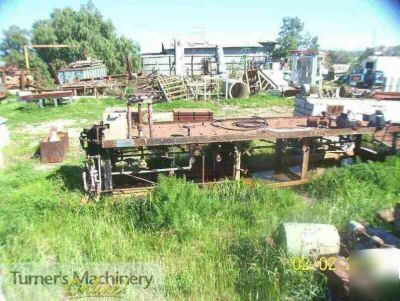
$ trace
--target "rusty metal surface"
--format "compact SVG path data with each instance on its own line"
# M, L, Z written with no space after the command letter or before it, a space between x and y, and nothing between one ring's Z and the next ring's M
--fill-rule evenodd
M400 125L389 125L373 133L373 138L376 140L381 142L390 147L395 147L400 150ZM398 137L399 138L395 139L396 135L396 133Z
M334 136L364 134L373 134L377 128L364 126L356 129L346 128L342 129L332 128L323 128L307 127L307 117L285 117L281 118L264 118L269 126L253 129L236 127L232 123L239 122L246 122L249 118L227 119L216 122L192 122L189 137L186 123L173 123L167 122L154 124L153 129L152 138L149 138L148 128L144 126L144 137L119 140L106 140L102 141L103 148L128 147L155 146L171 145L194 144L203 144L223 142L235 142L248 141L262 139L269 140L312 137ZM135 129L131 132L138 132Z
M37 69L25 70L19 69L17 65L10 64L2 67L0 67L0 73L1 81L7 89L24 89L30 87L34 87L35 83L32 71L37 71Z
M73 93L72 91L54 91L50 92L45 92L36 94L20 96L21 100L26 101L32 101L42 99L49 99L67 97L72 97Z
M174 122L184 122L205 121L212 121L213 119L213 113L211 110L207 109L173 109L173 118Z
M344 106L342 105L328 105L327 108L327 112L328 116L336 116L340 115L343 111L344 110Z
M66 153L69 145L68 133L59 131L57 134L61 141L54 141L50 142L49 139L50 132L46 137L41 140L40 145L40 158L42 163L58 163L63 162Z
M373 98L379 100L400 100L400 92L389 92L377 91L373 93Z
M338 300L345 301L349 300L350 288L350 277L349 264L347 260L343 257L339 256L334 257L334 263L333 267L320 271L327 277L328 281L328 286L330 294L333 300Z

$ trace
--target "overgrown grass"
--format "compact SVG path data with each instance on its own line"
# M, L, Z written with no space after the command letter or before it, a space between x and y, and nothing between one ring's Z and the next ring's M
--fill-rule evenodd
M79 169L60 168L54 171L35 171L24 165L14 166L0 173L0 185L2 192L0 212L0 224L1 262L56 260L62 262L157 262L163 266L166 276L165 294L171 299L288 300L323 300L324 281L311 273L294 271L291 267L289 259L279 247L270 242L281 222L294 221L333 223L342 230L350 219L364 219L372 221L376 210L391 206L400 198L400 158L393 158L383 163L364 163L328 172L322 177L311 182L305 191L315 199L312 204L304 203L301 195L291 190L272 189L262 185L248 186L239 182L227 182L217 187L202 190L193 184L170 177L162 177L156 191L147 197L138 199L132 197L116 200L104 196L98 203L81 204Z

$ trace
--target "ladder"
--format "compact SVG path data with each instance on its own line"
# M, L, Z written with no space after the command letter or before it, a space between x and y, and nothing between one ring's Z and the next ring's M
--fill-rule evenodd
M158 78L158 82L163 96L167 102L178 99L187 99L194 100L194 94L191 88L190 88L186 79L176 76L171 76L167 77L160 75Z

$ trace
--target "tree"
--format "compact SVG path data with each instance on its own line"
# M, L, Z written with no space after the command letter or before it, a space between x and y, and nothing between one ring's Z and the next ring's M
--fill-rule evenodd
M325 61L328 66L330 66L334 64L352 64L356 62L360 54L359 51L355 51L337 50L329 50L326 56Z
M303 38L300 48L311 50L319 50L319 45L318 36L311 36L310 33L307 33Z
M126 56L132 58L134 67L139 68L139 45L133 41L124 37L117 37L114 26L110 20L105 20L97 8L89 0L88 4L83 6L77 11L70 8L58 9L54 9L50 15L49 19L41 20L36 21L32 26L31 31L24 30L16 26L12 26L4 32L4 37L0 42L0 55L6 63L12 63L16 64L21 68L25 67L23 48L24 45L35 44L56 44L77 45L77 47L71 48L44 48L29 50L30 68L40 68L45 84L51 82L48 64L52 63L57 69L73 61L90 57L102 60L106 65L110 74L124 73L126 70Z
M18 27L18 26L13 25L3 32L4 37L0 44L0 50L2 57L6 57L12 54L22 53L23 49L23 46L29 43L29 32Z
M21 68L25 68L24 49L24 45L30 45L29 32L22 29L17 26L13 25L3 32L4 37L0 43L0 55L3 61L7 64L14 64ZM42 81L45 86L49 86L53 82L47 68L47 66L34 52L30 52L29 55L30 61L30 65L31 69L39 69L41 76Z
M138 58L139 48L138 44L124 37L118 37L111 21L105 19L90 1L87 5L81 6L80 11L75 11L69 8L59 9L54 9L48 20L42 20L34 23L32 29L32 41L36 44L58 44L77 45L77 48L44 49L40 49L36 52L46 63L51 62L58 68L78 59L84 59L91 57L103 60L108 69L109 73L122 73L126 71L125 58L127 56Z
M317 36L312 37L309 33L303 34L304 27L304 23L297 17L283 17L283 23L280 29L279 36L277 40L279 47L275 50L274 55L281 57L287 57L290 53L290 51L300 49L306 49L317 50L319 49L318 38Z

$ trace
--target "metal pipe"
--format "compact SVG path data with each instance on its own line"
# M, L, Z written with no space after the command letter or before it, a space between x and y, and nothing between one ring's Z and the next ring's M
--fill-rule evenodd
M185 170L190 170L192 167L194 162L192 161L194 160L189 160L189 165L187 166L181 167L167 168L159 169L145 170L141 170L137 172L132 172L126 171L128 172L123 171L117 172L113 172L110 174L115 175L127 175L146 174L162 172L174 171Z
M150 101L148 104L148 119L149 135L151 139L153 137L152 124L153 126L152 113L152 104Z
M238 146L236 144L234 147L234 153L233 151L234 157L233 175L234 180L240 180L241 168L241 153Z
M205 155L203 152L201 156L202 158L202 166L201 175L201 179L202 183L205 183Z
M128 137L126 138L131 139L132 137L132 132L131 134L132 126L132 117L131 108L129 103L128 101L127 108L127 119L128 133Z
M223 86L223 93L225 94L225 98L248 98L249 96L248 85L242 81L238 81L234 79L224 79L222 80Z
M138 135L139 137L143 137L143 122L142 107L142 103L139 102L138 105Z

